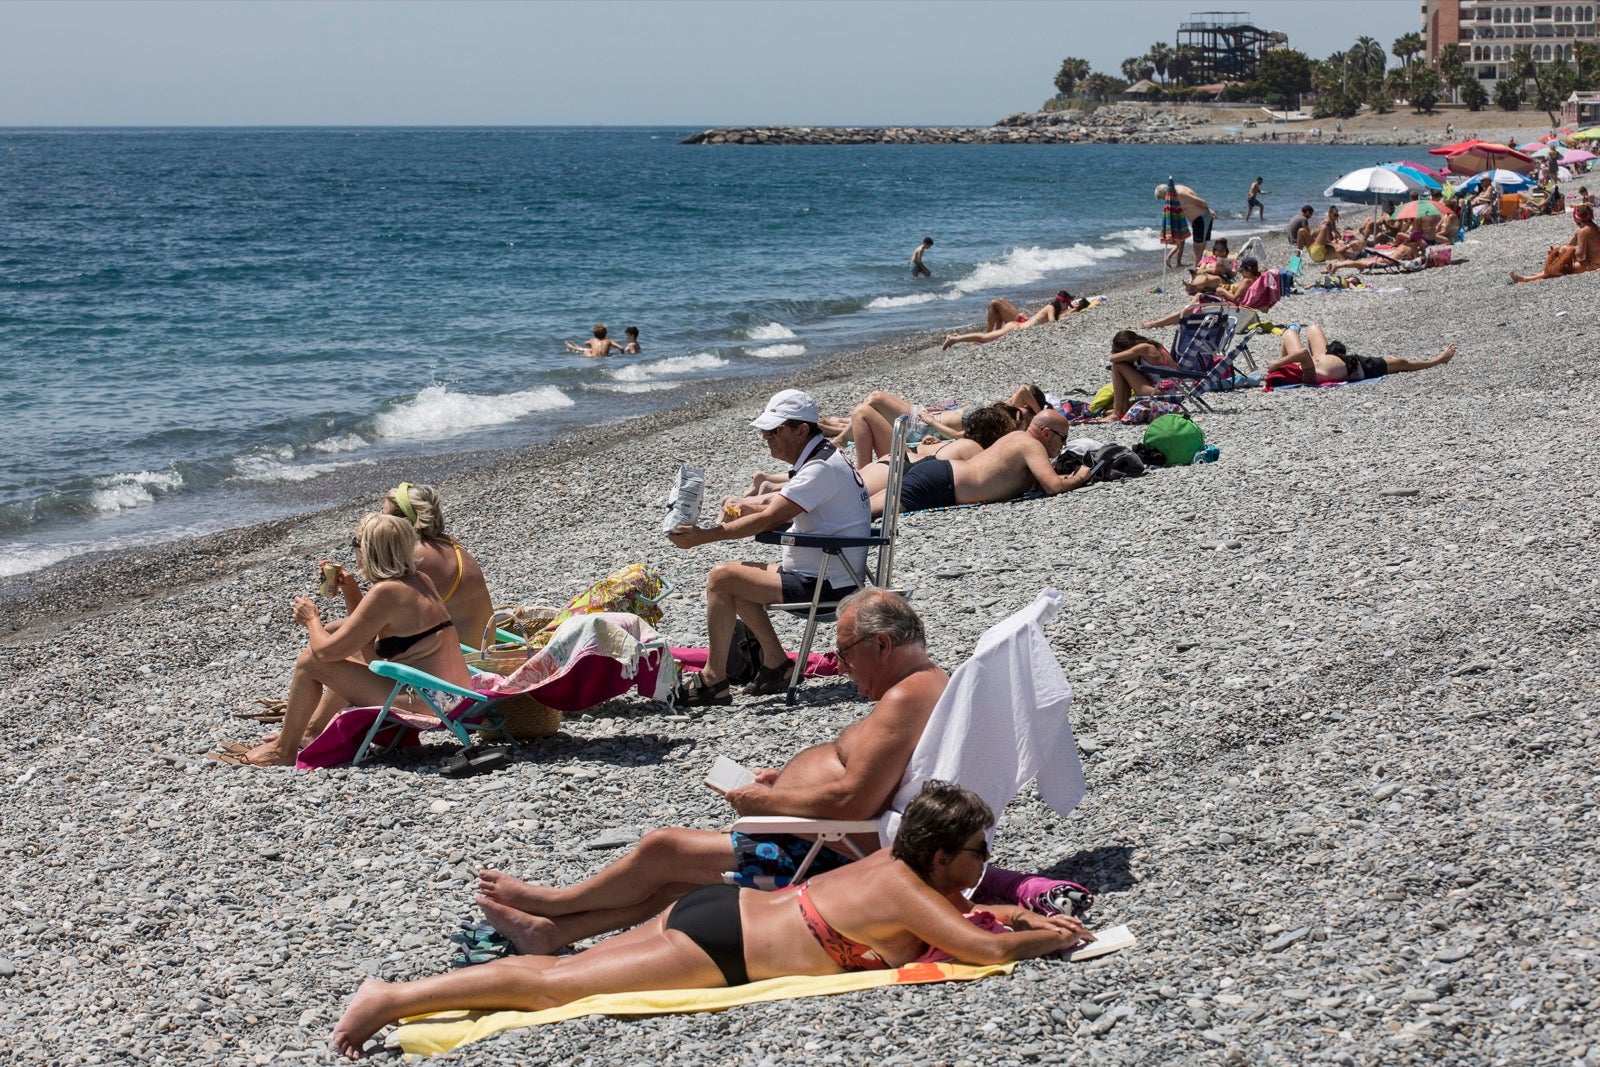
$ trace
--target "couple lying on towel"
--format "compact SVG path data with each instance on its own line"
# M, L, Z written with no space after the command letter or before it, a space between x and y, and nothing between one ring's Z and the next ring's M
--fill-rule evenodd
M449 1010L542 1010L599 993L732 986L781 976L820 975L895 967L934 957L973 963L1011 962L1068 950L1093 938L1079 921L1066 915L1044 916L1013 906L987 905L988 914L973 912L962 894L979 882L989 852L987 836L996 818L976 793L942 782L930 780L907 808L892 849L814 877L799 887L769 893L721 884L697 888L644 924L572 956L516 956L408 983L364 982L346 1007L332 1035L337 1048L352 1059L362 1057L368 1037L404 1017Z

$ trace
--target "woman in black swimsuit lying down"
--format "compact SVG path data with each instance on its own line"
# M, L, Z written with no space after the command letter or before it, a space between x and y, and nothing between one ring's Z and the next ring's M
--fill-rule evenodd
M303 596L294 600L293 619L308 629L308 645L296 659L282 731L276 737L244 753L235 763L266 766L293 765L300 747L314 738L342 707L383 704L393 683L369 671L365 659L389 659L402 662L461 686L471 681L450 616L432 580L417 571L418 537L410 522L396 516L366 513L358 522L355 541L359 568L371 587L343 622L325 626L315 602Z
M1064 916L1045 917L1014 906L983 906L1013 930L994 934L962 918L970 906L960 894L978 882L988 855L986 836L995 818L978 795L945 782L929 781L907 809L892 848L808 880L802 887L773 893L711 885L692 891L656 918L573 956L516 956L409 983L363 982L334 1029L333 1043L350 1058L360 1058L368 1037L402 1017L449 1010L541 1010L598 993L666 989L715 988L789 975L823 975L903 966L934 950L965 963L996 963L1043 956L1093 939L1077 920Z

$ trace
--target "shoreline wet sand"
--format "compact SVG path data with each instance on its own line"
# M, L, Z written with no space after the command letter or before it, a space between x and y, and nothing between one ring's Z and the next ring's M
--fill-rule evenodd
M1460 352L1448 366L1341 388L1219 394L1202 424L1221 461L1042 500L908 516L897 555L897 581L915 587L935 660L954 668L988 625L1052 584L1068 603L1049 633L1078 695L1072 713L1090 787L1086 803L1062 820L1027 788L1001 817L996 861L1080 880L1098 892L1092 925L1130 924L1141 944L1087 965L1027 961L1009 978L742 1007L722 1014L580 1021L502 1036L459 1053L467 1063L774 1062L803 1049L818 1061L941 1062L1574 1062L1600 1045L1588 986L1600 947L1594 840L1600 658L1592 478L1600 273L1511 288L1506 271L1530 269L1572 231L1568 219L1542 219L1480 231L1449 268L1371 279L1369 291L1289 297L1272 319L1322 323L1359 353L1431 357L1453 342ZM303 637L288 615L321 556L341 557L351 524L361 505L75 568L7 605L41 615L1 644L8 795L0 1047L13 1062L81 1063L109 1057L238 1063L336 1061L326 1036L362 978L411 979L444 970L480 866L565 885L617 856L601 839L661 825L725 827L729 811L700 781L717 754L769 766L829 736L865 710L846 682L813 681L792 710L776 697L683 714L624 700L564 720L561 734L527 745L509 771L461 782L439 776L439 743L366 769L311 773L223 768L201 757L218 740L258 736L229 715L282 690ZM719 496L772 464L748 423L762 388L585 435L569 457L535 448L441 480L450 527L480 558L500 601L561 600L625 562L655 562L677 586L661 628L676 644L702 643L704 572L719 558L774 558L746 543L677 552L658 533L664 494L679 461L702 461ZM940 353L938 335L856 354L797 376L832 413L876 387L928 399L1000 397L1027 380L1067 396L1102 385L1111 332L1178 306L1147 277L1069 322ZM1091 424L1084 435L1130 443L1140 428ZM1259 364L1276 348L1264 337L1250 346Z

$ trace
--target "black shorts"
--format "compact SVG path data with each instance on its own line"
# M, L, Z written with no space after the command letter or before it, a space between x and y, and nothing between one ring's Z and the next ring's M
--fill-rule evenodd
M911 465L903 477L900 503L902 512L908 512L956 505L956 501L953 485L953 469L949 460L930 458Z
M1214 222L1214 216L1206 213L1191 221L1192 240L1196 243L1206 242L1210 240Z
M1347 382L1363 381L1382 377L1387 375L1387 364L1385 358L1354 355L1346 355L1341 357L1347 369Z
M778 573L781 578L783 603L811 602L816 591L817 579L813 576L806 576L779 568ZM823 602L836 602L855 592L856 588L853 584L848 586L836 586L831 582L825 582L821 598Z

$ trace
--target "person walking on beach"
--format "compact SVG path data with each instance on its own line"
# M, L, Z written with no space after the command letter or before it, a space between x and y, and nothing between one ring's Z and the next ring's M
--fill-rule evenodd
M910 258L912 278L922 277L932 277L931 271L923 262L924 253L933 246L934 242L932 236L926 236L914 250Z
M1247 203L1246 222L1250 219L1253 212L1260 212L1260 220L1264 222L1264 207L1259 198L1270 193L1262 189L1263 177L1258 175L1250 185L1247 195Z

